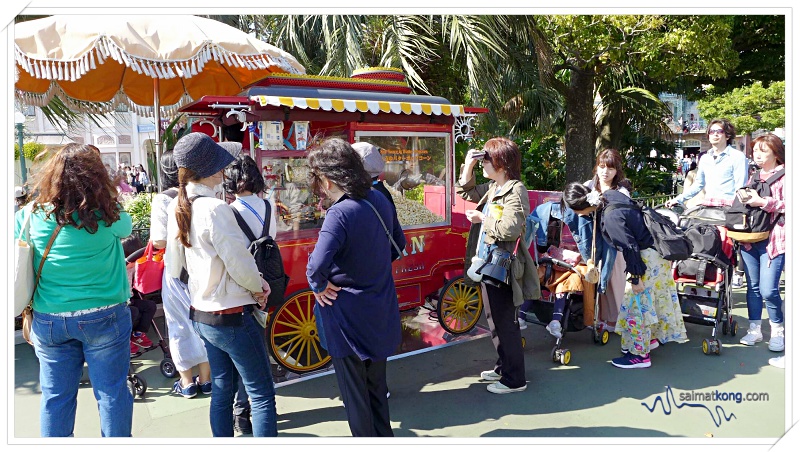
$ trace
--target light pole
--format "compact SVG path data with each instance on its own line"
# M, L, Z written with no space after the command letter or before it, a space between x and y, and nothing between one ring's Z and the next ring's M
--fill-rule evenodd
M27 175L26 176L27 171L26 167L24 151L24 131L25 115L24 115L18 111L15 111L14 117L19 150L20 164L21 177L23 186L26 183Z

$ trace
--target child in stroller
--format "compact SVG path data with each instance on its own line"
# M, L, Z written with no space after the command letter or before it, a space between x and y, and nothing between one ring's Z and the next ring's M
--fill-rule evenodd
M132 289L133 295L129 300L129 307L131 314L133 328L130 340L131 344L131 357L135 357L156 347L146 334L149 330L151 324L157 310L156 303L153 301L144 297L134 289ZM139 238L132 235L122 240L123 250L126 256L126 261L129 280L132 279L135 266L135 262L142 254L144 246Z

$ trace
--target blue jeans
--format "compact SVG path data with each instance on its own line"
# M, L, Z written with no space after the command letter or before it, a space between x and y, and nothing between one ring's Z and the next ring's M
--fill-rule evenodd
M762 317L762 300L766 307L770 321L777 323L783 323L784 319L779 284L781 273L784 266L785 255L781 254L770 260L766 250L768 239L757 243L752 243L749 251L741 247L741 256L744 262L745 271L747 282L747 293L746 297L749 321L760 321Z
M46 437L64 437L73 436L77 403L77 396L84 363L86 362L94 394L98 404L102 437L131 437L133 402L133 395L128 391L127 380L129 366L130 338L132 329L130 312L125 302L103 310L73 317L67 317L35 311L32 331L33 340L40 367L41 405L40 420L41 436Z
M241 375L246 391L250 398L253 433L253 437L277 437L277 422L274 385L264 340L264 330L252 316L252 307L246 306L243 318L243 325L239 326L213 326L193 321L194 328L203 340L205 344L211 369L212 393L210 412L210 421L213 437L233 437L233 411L234 397L238 387L237 374Z

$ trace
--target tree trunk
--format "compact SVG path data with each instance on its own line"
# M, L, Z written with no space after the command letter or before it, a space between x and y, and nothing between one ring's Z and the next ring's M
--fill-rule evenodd
M572 69L571 74L568 94L566 98L566 129L565 138L566 160L566 174L567 182L584 182L592 176L595 157L595 127L593 101L594 76L592 70L580 70Z

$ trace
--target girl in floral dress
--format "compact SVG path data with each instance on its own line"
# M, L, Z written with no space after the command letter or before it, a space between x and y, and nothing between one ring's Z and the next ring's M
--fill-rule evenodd
M650 368L650 351L667 342L686 342L687 338L675 284L672 278L670 262L664 259L652 248L653 238L645 226L641 212L630 198L616 190L607 190L602 195L579 183L569 183L564 192L563 202L580 215L588 215L596 211L601 216L600 227L604 240L624 255L628 281L617 321L616 332L621 335L621 345L624 356L611 360L614 366L622 368Z

